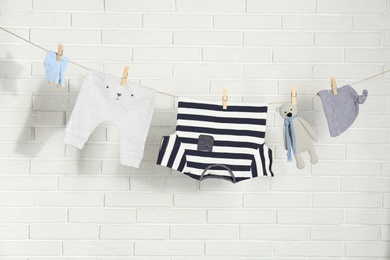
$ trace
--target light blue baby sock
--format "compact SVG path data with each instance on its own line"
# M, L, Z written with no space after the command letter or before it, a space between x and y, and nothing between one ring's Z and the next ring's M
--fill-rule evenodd
M49 51L46 56L44 63L44 65L46 72L46 78L49 84L54 84L58 88L63 88L65 85L64 78L64 73L69 63L69 59L63 56L61 57L61 61L57 61L57 55L55 52Z

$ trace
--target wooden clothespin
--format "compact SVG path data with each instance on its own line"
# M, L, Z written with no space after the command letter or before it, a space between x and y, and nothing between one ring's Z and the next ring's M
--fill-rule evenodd
M57 61L61 61L61 57L63 54L63 45L59 44L58 43L57 57Z
M296 101L297 95L296 87L297 86L293 85L291 91L291 101L292 105L297 105L297 99Z
M222 105L224 110L228 109L227 108L227 104L228 98L227 93L227 89L223 89Z
M128 74L129 68L130 67L126 66L124 68L123 75L121 81L121 86L126 86L126 82Z
M334 95L337 95L338 94L336 82L335 77L331 77L331 84L332 90Z

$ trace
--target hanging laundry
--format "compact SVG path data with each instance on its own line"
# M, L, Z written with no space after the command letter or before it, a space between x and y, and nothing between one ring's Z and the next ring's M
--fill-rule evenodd
M46 78L49 84L54 84L57 88L61 88L65 87L64 74L67 67L69 63L69 59L63 56L61 57L61 61L57 61L57 54L56 52L48 51L45 59L44 64L46 74Z
M273 160L271 150L264 144L268 106L231 102L225 111L219 102L198 100L187 98L179 98L176 133L163 137L157 160L157 164L171 168L198 180L209 178L218 178L232 181L233 183L260 176L274 176L271 168Z
M353 123L357 117L359 112L359 104L363 104L368 96L368 91L364 89L362 95L359 96L357 92L350 85L346 85L337 89L338 94L334 95L332 90L323 90L316 94L320 97L322 104L323 108L327 121L330 134L331 137L335 137L339 135L348 129Z
M121 78L90 70L84 80L79 94L71 116L65 131L64 143L69 144L81 149L94 129L101 123L105 121L113 121L118 126L120 139L120 163L126 165L138 168L143 155L146 140L152 117L154 101L157 93L155 90L126 80L125 86L121 86Z
M296 106L286 101L282 106L276 109L284 120L283 134L284 138L284 146L287 152L288 161L292 161L291 150L292 150L296 160L296 165L298 169L303 169L305 166L305 164L301 154L303 152L308 151L310 158L310 163L315 164L319 161L313 145L313 140L317 140L317 135L308 123L302 118L298 116L298 111Z

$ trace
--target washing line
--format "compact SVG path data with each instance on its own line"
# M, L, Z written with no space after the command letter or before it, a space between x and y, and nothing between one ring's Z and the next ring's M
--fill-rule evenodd
M47 52L50 51L43 47L36 44L20 36L2 27L0 27L0 29L1 29L6 32L26 42L30 44ZM90 69L78 63L74 62L71 59L69 62L86 70L90 70ZM162 92L158 91L158 93L174 97L178 97L178 96Z
M0 27L0 29L30 44L47 52L50 51L38 45L16 34L2 27ZM354 82L348 85L354 85L373 78L384 74L390 72L390 69L374 75L373 75L358 81ZM70 64L71 63L82 68L86 70L90 70L90 69L82 65L77 63L70 60ZM178 98L178 96L163 92L158 91L158 93L174 97ZM267 104L274 104L285 103L283 102L272 102L270 103Z

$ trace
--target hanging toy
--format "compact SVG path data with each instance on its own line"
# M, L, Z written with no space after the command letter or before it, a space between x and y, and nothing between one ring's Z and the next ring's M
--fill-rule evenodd
M305 166L305 164L301 154L303 152L308 151L310 158L310 163L315 164L319 161L313 145L313 140L317 140L317 136L315 132L311 127L305 120L298 116L297 112L298 112L296 105L292 105L292 104L288 102L277 108L277 110L280 114L284 120L284 125L283 129L284 135L284 146L287 151L287 155L288 161L292 162L292 157L291 153L293 153L296 161L296 165L298 169L303 169Z

